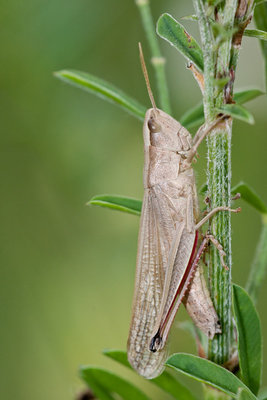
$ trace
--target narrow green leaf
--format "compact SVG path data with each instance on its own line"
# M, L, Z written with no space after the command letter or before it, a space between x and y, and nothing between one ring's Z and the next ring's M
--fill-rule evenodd
M186 128L189 129L193 127L199 126L204 123L204 111L203 104L201 103L190 109L181 116L179 120L182 125Z
M87 204L88 205L95 205L120 211L136 215L141 215L142 201L137 199L120 196L112 195L107 195L109 194L105 195L98 195L93 197Z
M229 77L224 77L226 78L214 79L214 84L213 82L214 86L215 86L220 89L223 89L227 83L228 83L230 79Z
M254 305L251 299L244 289L236 285L233 285L233 300L235 317L238 336L238 342L239 360L242 380L251 390L256 396L260 387L262 364L262 345L260 321Z
M94 379L96 378L91 374L90 374L85 381L87 381L86 382L88 386L96 397L100 400L115 400L115 399L111 394L108 389L103 386L103 385L99 383L98 379Z
M254 0L255 7L267 1L267 0Z
M205 183L200 187L199 192L199 194L204 195L206 195L208 188L208 187L207 183Z
M267 400L267 387L262 387L264 388L261 388L259 393L258 395L258 399L261 400Z
M204 112L203 105L204 104L200 103L186 112L187 113L183 114L179 121L182 125L188 129L192 128L193 127L198 126L204 123ZM251 89L249 90L245 90L238 92L237 91L234 95L234 101L238 104L243 104L256 98L264 94L265 93L257 89Z
M242 389L240 390L239 391L238 396L238 400L250 400L250 397L246 390Z
M244 32L244 36L253 37L258 38L256 39L267 41L267 32L257 29L246 29Z
M241 92L236 92L234 95L234 101L238 104L243 104L256 98L264 94L264 92L260 90L256 89L248 89L250 90L239 91Z
M267 31L267 3L265 2L260 3L262 4L258 4L254 11L254 18L256 25L258 29L263 31ZM265 71L266 89L267 87L267 43L266 41L260 40L261 48L262 48L262 52L265 62Z
M54 73L54 75L58 78L67 83L84 90L97 95L102 98L122 107L124 109L139 119L143 120L145 116L146 107L142 105L134 99L127 95L122 91L111 84L99 78L87 73L74 70L62 70Z
M104 349L103 352L104 355L112 359L113 360L118 362L124 366L128 368L132 369L127 357L127 352L122 350L110 349Z
M214 35L217 41L217 42L222 43L233 36L233 35L237 30L237 28L235 27L231 29L227 29L221 24L215 21L214 20L211 24Z
M113 399L113 397L101 397L105 392L109 395L111 393L115 393L121 396L125 400L134 400L138 399L143 400L148 400L149 398L138 388L131 383L120 377L104 369L98 367L90 366L83 366L80 370L80 374L83 380L91 387L96 381L99 386L103 392L94 391L94 387L92 389L97 397L105 400L110 398Z
M187 15L180 18L184 20L194 21L198 21L198 16L195 14L191 14L193 15Z
M245 122L250 124L254 124L254 118L252 114L245 108L242 106L238 104L225 104L218 108L217 107L217 112L222 113L229 115L234 118Z
M193 37L188 34L184 27L169 14L165 13L166 14L161 15L157 23L157 31L158 35L167 41L179 51L186 59L192 61L202 72L204 67L203 60L203 56L201 48L197 42Z
M192 393L174 377L167 372L165 371L158 377L149 381L157 386L167 393L168 393L178 400L196 400ZM133 369L129 363L127 358L127 354L125 351L115 350L104 350L103 353L110 358L118 362L127 367Z
M244 182L239 182L237 185L232 188L232 192L233 194L237 193L241 193L241 198L247 202L261 213L263 214L267 214L267 206L254 190L249 185Z
M196 380L210 385L236 398L237 397L239 388L243 388L248 392L250 400L256 400L256 398L245 385L244 383L239 380L236 376L229 371L222 367L208 360L189 354L182 353L178 353L173 355L167 360L166 365L186 375L191 377Z

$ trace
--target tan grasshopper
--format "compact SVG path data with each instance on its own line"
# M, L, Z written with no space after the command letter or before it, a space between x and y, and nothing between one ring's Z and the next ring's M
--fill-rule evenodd
M230 207L219 207L213 210L199 222L199 208L193 168L191 164L196 154L198 146L210 131L221 122L225 116L218 119L209 127L201 127L193 139L188 131L177 121L156 107L150 85L141 47L139 44L141 61L148 91L153 108L149 109L146 114L143 127L145 160L143 177L144 185L144 194L139 234L135 286L130 329L128 341L128 359L133 368L141 375L149 379L156 377L162 372L167 356L166 341L176 313L182 301L195 324L211 339L217 333L221 332L219 320L211 300L204 277L197 265L209 241L216 245L220 253L222 264L226 267L223 260L224 252L217 240L207 233L199 246L199 228L218 211L240 211L228 209Z

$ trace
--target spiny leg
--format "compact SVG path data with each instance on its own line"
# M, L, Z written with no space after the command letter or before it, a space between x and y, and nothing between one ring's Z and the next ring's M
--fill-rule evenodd
M221 211L225 211L237 213L241 211L240 207L236 209L232 209L229 207L224 206L220 206L215 208L208 213L195 227L196 231L218 212ZM214 236L209 233L206 233L206 236L213 244L217 249L219 253L221 263L223 267L227 270L229 270L228 266L225 263L224 258L226 255L225 251L224 251L222 246L219 242ZM239 197L237 193L236 198L237 200Z
M195 230L197 230L203 225L218 212L221 211L227 211L237 213L241 211L241 208L239 207L235 209L231 209L230 207L223 206L219 206L210 211L202 220L195 225Z
M179 293L177 292L178 297L176 302L172 303L167 313L165 318L160 322L159 327L155 335L151 339L149 347L150 351L155 352L163 348L166 342L169 332L171 326L174 318L181 302L185 295L187 290L190 283L193 278L195 270L201 257L209 243L210 239L205 235L199 247L195 256L192 261L188 267L188 272L184 283L182 289Z
M215 246L219 253L221 263L223 267L227 270L229 270L228 266L225 263L224 258L226 255L225 251L224 251L222 246L220 242L212 235L208 233L207 232L206 236L210 241Z

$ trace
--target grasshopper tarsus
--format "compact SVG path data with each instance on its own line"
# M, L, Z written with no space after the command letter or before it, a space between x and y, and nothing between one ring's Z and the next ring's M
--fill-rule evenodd
M232 201L237 200L241 198L241 194L240 193L236 193L231 199Z
M210 205L211 201L210 197L208 196L206 196L204 200L204 202L206 205Z
M238 213L242 211L242 209L243 208L239 207L235 209L234 208L233 212Z
M224 259L226 255L225 251L223 249L222 245L220 243L212 234L208 233L206 237L207 237L212 244L216 247L219 253L221 263L223 267L226 271L229 271L229 267L226 264L224 260Z

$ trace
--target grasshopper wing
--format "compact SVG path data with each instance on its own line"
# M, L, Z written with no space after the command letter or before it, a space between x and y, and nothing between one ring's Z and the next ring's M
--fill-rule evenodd
M143 204L139 234L136 276L131 325L128 341L128 359L132 366L141 375L149 379L153 378L162 372L167 355L166 343L155 351L151 346L151 340L155 333L155 329L158 323L162 318L163 302L166 306L171 297L174 297L178 287L182 285L185 271L190 259L196 236L195 231L189 232L179 217L180 216L170 198L162 192L159 184L155 187L146 189ZM181 262L177 260L177 257L184 260L174 281L166 283L166 276L171 277L166 268L173 269L173 265ZM170 295L170 284L173 289Z
M153 207L153 200L151 195L151 191L147 189L144 196L138 242L137 263L131 325L128 340L128 359L133 368L141 375L150 380L162 372L167 355L166 348L156 353L151 352L149 347L162 298L165 276L164 265L166 255L160 245L162 240L159 236L158 231L157 222Z

